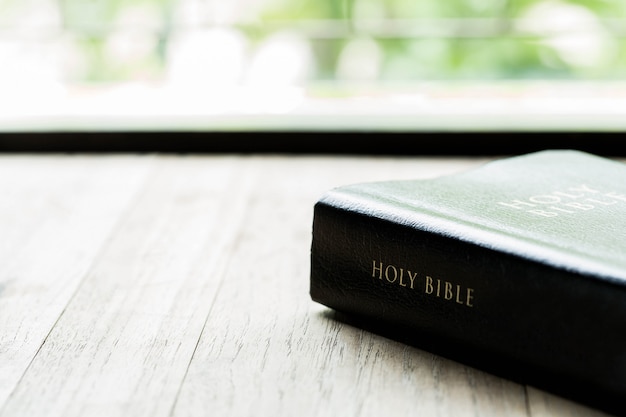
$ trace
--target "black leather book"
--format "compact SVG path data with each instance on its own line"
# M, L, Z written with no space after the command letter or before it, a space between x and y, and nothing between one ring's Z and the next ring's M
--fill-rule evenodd
M311 254L310 294L312 299L335 310L353 324L480 369L545 390L615 414L626 414L626 164L577 151L553 150L498 160L464 173L428 180L378 182L348 185L328 191L315 205Z

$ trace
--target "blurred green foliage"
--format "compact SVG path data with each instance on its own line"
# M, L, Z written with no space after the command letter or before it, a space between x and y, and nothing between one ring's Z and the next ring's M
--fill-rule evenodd
M158 80L166 76L170 62L186 44L178 41L183 35L218 27L227 29L241 38L242 66L250 64L258 51L276 34L285 34L298 39L297 47L307 51L297 56L310 56L306 73L298 79L303 82L330 81L403 82L420 80L579 79L620 79L626 77L626 2L615 0L389 0L245 0L226 2L219 0L44 0L59 14L56 23L43 20L48 30L38 39L44 43L60 39L73 66L64 73L65 79L77 82L143 80ZM0 24L6 28L20 28L24 19L29 17L28 7L40 7L40 3L17 0L0 0ZM198 59L204 55L204 66L222 65L224 51L218 53L196 41L193 54Z

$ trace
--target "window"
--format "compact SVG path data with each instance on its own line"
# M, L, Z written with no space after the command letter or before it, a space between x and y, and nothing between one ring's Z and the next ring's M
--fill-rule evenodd
M197 128L223 128L275 126L256 119L209 118L216 115L334 115L345 112L344 124L353 125L374 119L349 117L366 114L410 114L444 105L443 113L468 106L466 99L487 107L487 112L504 108L501 101L513 97L539 97L548 108L564 105L563 111L587 111L592 104L596 112L615 117L608 122L612 129L621 128L615 106L625 109L623 81L626 75L626 5L618 0L385 0L232 0L0 0L0 108L5 116L0 121L5 129L17 129L33 117L49 129L69 121L80 126L110 126L111 119L87 122L85 117L107 114L123 125L134 117L138 125L177 128L188 122ZM412 124L406 119L393 121L408 129L440 123L428 115ZM296 126L320 126L302 116ZM185 122L155 116L187 116ZM585 109L572 108L572 97L586 99L576 102ZM189 119L196 114L203 122ZM596 124L607 126L604 118ZM380 105L386 98L391 105ZM55 118L39 117L51 113Z

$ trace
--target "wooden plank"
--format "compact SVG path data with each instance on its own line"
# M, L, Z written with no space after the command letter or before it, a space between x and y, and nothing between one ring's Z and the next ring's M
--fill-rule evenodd
M83 157L0 157L0 191L7 197L0 207L4 239L0 241L0 256L8 261L0 269L0 389L0 415L90 416L283 415L438 415L442 416L489 415L525 416L590 415L594 411L532 388L525 387L338 322L328 310L312 302L308 296L309 256L313 204L324 191L334 186L361 181L432 177L456 172L483 163L486 159L450 158L406 158L211 156Z
M54 156L50 157L4 156L0 158L0 227L2 234L0 241L0 346L0 407L4 404L81 282L105 240L110 236L121 214L132 200L149 170L150 158L106 157L99 158Z
M2 415L38 415L55 416L116 415L148 416L168 415L219 284L224 259L221 255L244 216L247 178L240 174L232 159L161 158L141 194L95 262L2 410Z
M243 233L224 270L224 283L209 317L174 410L174 416L200 415L209 410L215 415L357 415L366 416L387 413L394 415L492 415L526 416L527 412L524 387L451 362L424 352L342 324L328 317L324 309L311 302L308 293L308 274L311 220L313 203L325 189L344 183L368 179L425 177L458 170L481 161L471 161L459 164L437 164L435 160L404 160L296 159L287 161L261 161L251 200L253 206L244 220Z

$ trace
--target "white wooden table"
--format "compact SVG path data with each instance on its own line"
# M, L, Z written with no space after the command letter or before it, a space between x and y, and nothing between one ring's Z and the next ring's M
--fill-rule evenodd
M358 181L427 177L456 172L484 162L490 158L387 158L299 156L25 155L0 155L0 416L296 416L578 416L603 415L570 401L496 377L335 321L326 309L312 302L308 294L310 236L313 204L323 191L335 186Z

